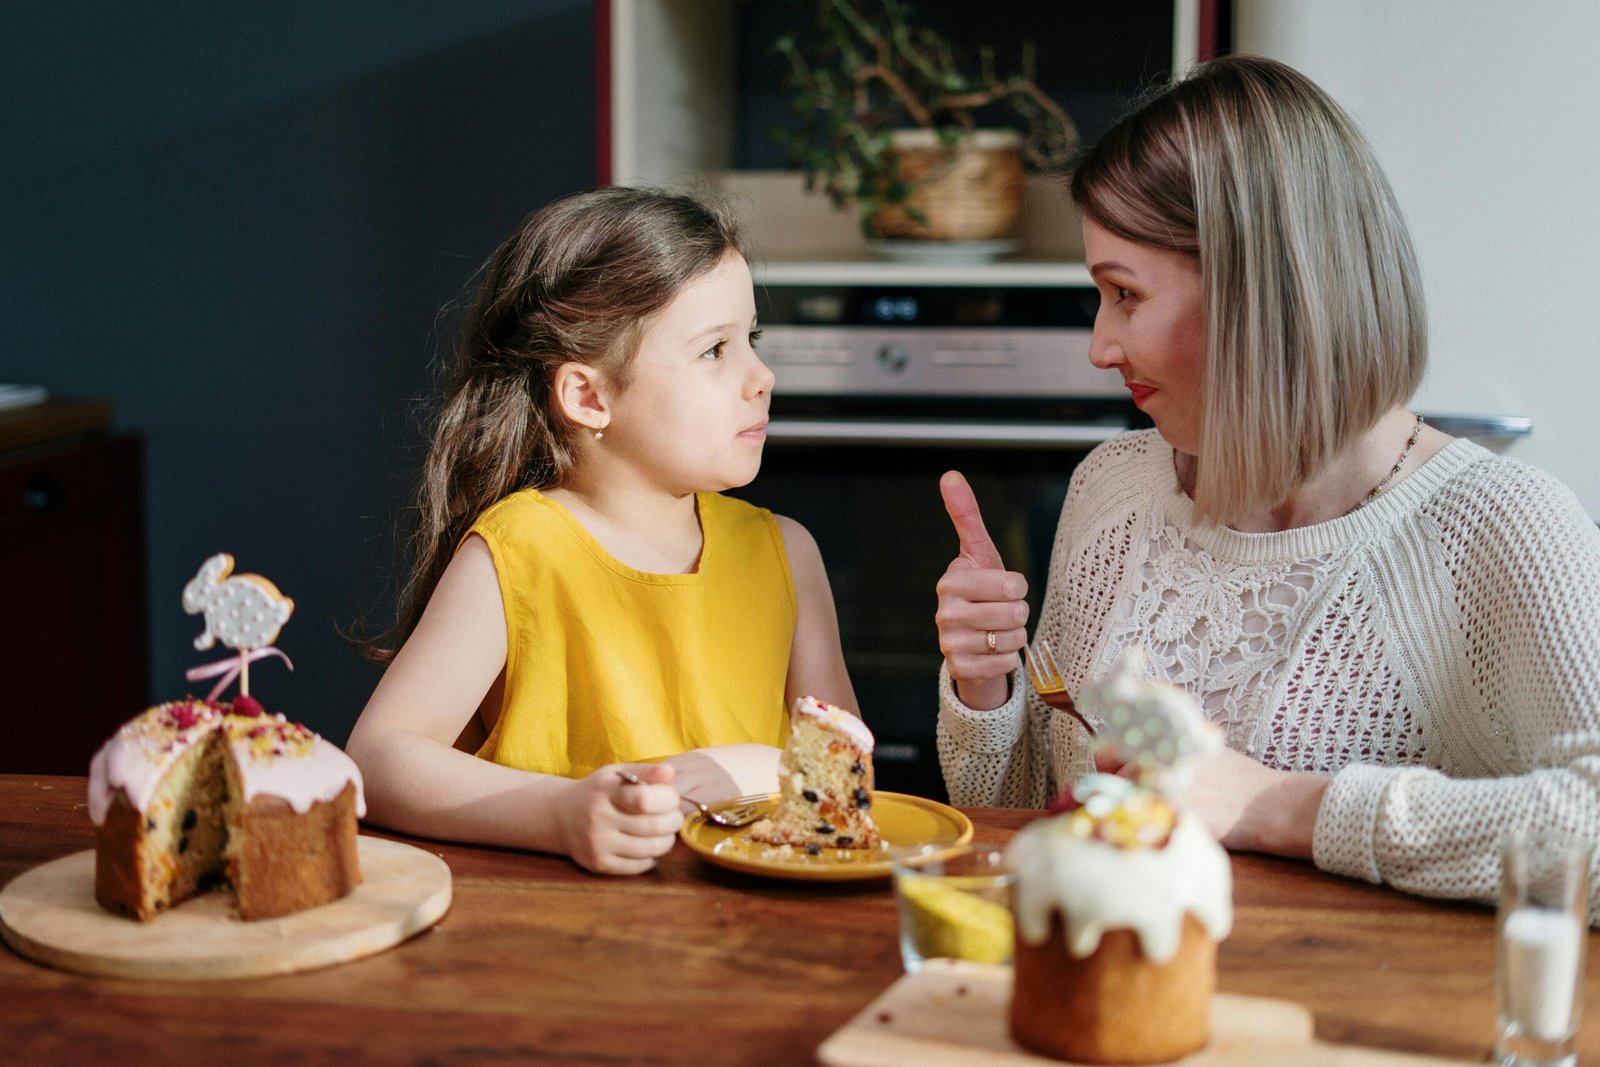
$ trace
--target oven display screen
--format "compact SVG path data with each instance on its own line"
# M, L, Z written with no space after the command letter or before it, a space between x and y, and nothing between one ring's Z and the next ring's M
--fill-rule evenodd
M1018 288L972 287L920 287L893 289L866 287L768 285L757 285L760 319L768 324L847 326L992 326L1015 327L1092 327L1099 296L1093 287Z

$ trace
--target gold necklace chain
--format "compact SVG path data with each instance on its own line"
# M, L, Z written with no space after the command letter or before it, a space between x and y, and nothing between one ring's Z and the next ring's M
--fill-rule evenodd
M1360 509L1379 495L1402 468L1419 437L1424 424L1423 416L1419 414L1415 418L1413 429L1396 462L1384 477L1359 501L1350 510L1349 514Z

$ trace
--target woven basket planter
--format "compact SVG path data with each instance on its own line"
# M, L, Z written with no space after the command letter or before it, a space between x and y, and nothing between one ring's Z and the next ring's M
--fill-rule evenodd
M1026 182L1016 132L1007 130L978 130L953 149L940 143L934 130L900 130L891 135L891 151L902 179L915 186L907 202L927 220L921 223L900 204L881 208L871 216L871 226L882 238L948 241L1002 239L1010 236L1015 227Z

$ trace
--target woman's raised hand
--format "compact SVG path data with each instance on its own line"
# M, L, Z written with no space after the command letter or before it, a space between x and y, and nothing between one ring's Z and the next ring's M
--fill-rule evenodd
M571 782L563 797L560 814L567 852L579 865L600 874L637 874L653 868L657 858L670 850L684 818L674 783L676 771L670 764L613 764L601 767L582 779ZM639 779L638 785L626 781L618 771L627 770Z
M941 652L960 699L970 707L981 710L997 707L1008 699L1008 680L1018 663L1017 651L1026 643L1028 614L1026 577L1007 570L984 525L975 496L965 478L953 470L942 475L939 489L959 539L959 552L937 584L938 602L936 616Z

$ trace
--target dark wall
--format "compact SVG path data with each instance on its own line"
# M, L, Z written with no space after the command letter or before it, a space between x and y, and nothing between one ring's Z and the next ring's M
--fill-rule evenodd
M114 402L118 427L144 435L153 699L182 695L185 668L217 656L192 649L201 621L181 612L180 590L206 556L221 550L274 581L298 606L278 642L298 668L292 677L272 663L254 669L254 693L342 742L378 676L337 632L365 610L380 610L394 571L393 530L421 452L409 402L427 388L442 338L439 315L498 241L531 209L595 182L594 15L592 0L362 0L236 5L180 0L141 6L68 1L0 7L0 381L44 383L55 395L104 397Z

